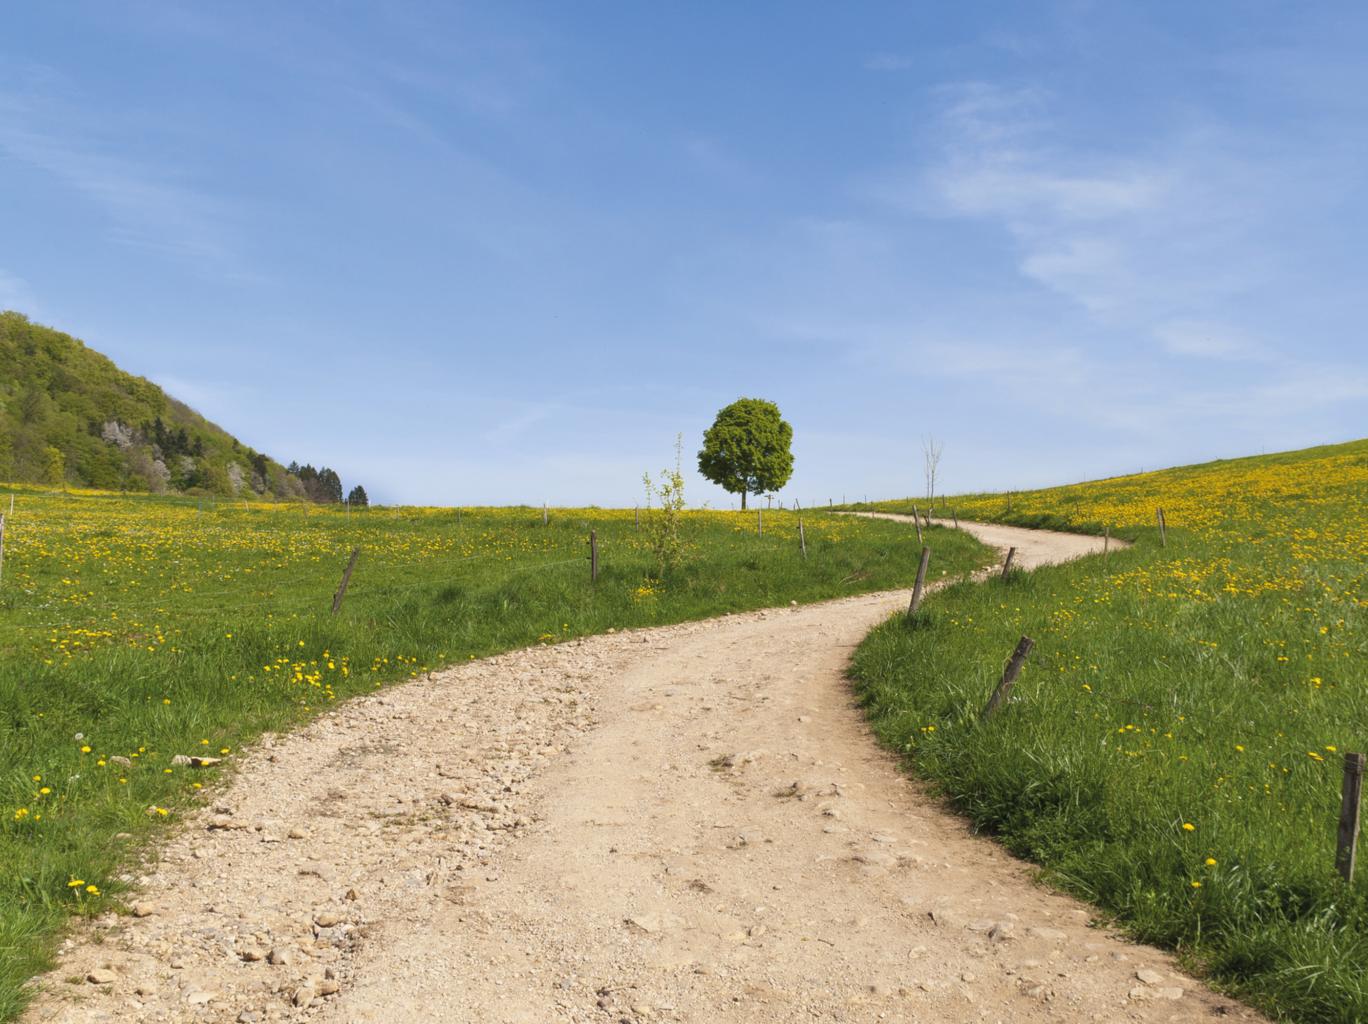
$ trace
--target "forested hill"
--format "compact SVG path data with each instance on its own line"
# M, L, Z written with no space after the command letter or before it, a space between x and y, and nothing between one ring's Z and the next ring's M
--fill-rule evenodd
M241 497L342 501L342 484L334 471L292 464L289 470L262 453L253 450L146 379L123 372L111 360L68 335L34 323L15 311L0 312L0 480L157 492L171 491ZM351 495L357 504L365 504L364 490L357 486Z

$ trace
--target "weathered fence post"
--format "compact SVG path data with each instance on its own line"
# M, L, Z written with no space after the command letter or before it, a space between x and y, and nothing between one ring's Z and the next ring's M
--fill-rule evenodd
M1161 542L1161 547L1166 547L1166 526L1164 514L1161 507L1156 510L1156 516Z
M919 565L915 580L914 587L906 617L911 619L917 611L922 598L926 574L931 553L929 547L923 546L921 552Z
M543 512L543 526L546 526L548 523L548 508L546 503L544 501Z
M1009 575L1016 550L1016 546L1011 546L1005 559L1000 577L1005 580Z
M1031 638L1022 636L1008 662L1001 680L981 713L981 720L988 721L1008 699L1013 686L1034 644Z
M4 549L5 529L5 516L0 514L0 582L3 578Z
M598 553L596 535L596 531L591 530L589 539L590 553L591 583L596 583L598 572Z
M804 527L801 518L798 523L798 529L801 554L804 560L807 556ZM0 526L4 521L0 519Z
M958 519L956 510L952 508L952 515L955 529L959 529Z
M763 537L763 509L757 509L758 523L757 532L758 536Z
M1104 556L1108 554L1109 550L1109 544L1110 536L1109 525L1104 527Z
M919 512L915 503L912 505L913 511L913 516L917 539L919 544L923 544L923 537L920 516Z
M340 584L335 594L332 605L332 614L336 614L341 606L353 571L359 555L359 547L353 549L347 565L342 576Z
M1336 870L1346 882L1351 882L1356 864L1356 848L1360 825L1361 794L1365 764L1365 755L1361 753L1348 753L1344 757L1342 791L1342 800L1337 837Z

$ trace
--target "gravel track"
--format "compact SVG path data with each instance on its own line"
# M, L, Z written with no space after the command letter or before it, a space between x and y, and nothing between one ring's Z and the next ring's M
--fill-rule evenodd
M76 928L24 1021L596 1022L981 1021L1192 1021L1260 1018L1182 974L1168 956L1092 926L1088 907L1035 885L1030 869L979 837L908 779L870 737L843 675L851 650L874 624L906 606L903 591L586 639L472 662L344 704L292 735L265 738L145 872L135 916L107 917ZM1023 569L1098 551L1100 539L963 523L993 546L1015 545Z

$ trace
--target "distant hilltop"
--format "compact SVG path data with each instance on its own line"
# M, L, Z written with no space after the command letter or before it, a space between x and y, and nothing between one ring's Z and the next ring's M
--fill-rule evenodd
M67 334L33 322L18 312L3 311L0 320L0 480L109 489L275 500L304 500L330 504L344 500L342 482L334 470L291 463L288 468L248 446L148 380L124 372L107 357ZM353 504L366 505L366 491L358 485L347 495Z

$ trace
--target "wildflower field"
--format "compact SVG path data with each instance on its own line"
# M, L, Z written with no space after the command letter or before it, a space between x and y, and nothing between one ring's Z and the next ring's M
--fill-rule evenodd
M0 1019L11 1019L22 1005L24 980L43 966L67 915L117 909L126 886L118 879L144 848L262 731L284 729L337 700L459 661L531 644L559 642L611 628L645 626L909 585L920 553L912 532L901 524L804 514L808 558L800 557L795 513L767 510L759 537L756 513L684 512L680 528L684 561L657 579L647 511L638 530L633 510L553 509L545 526L540 509L375 508L351 514L318 506L233 504L95 493L59 494L20 489L6 523L5 556L0 584ZM967 571L992 556L972 539L937 530L937 568L951 574ZM362 552L340 611L331 615L332 596L353 546ZM600 575L590 585L588 531L597 531ZM185 766L186 757L222 758L218 768Z
M957 585L937 595L914 622L890 621L871 634L855 655L855 682L879 735L981 827L1046 869L1047 878L1094 902L1144 940L1176 948L1213 982L1288 1020L1344 1024L1368 1020L1368 867L1347 887L1334 871L1343 753L1368 751L1368 440L1348 444L1196 466L1037 491L950 498L937 515L1102 532L1135 540L1133 548L980 585ZM1009 706L987 723L978 715L1021 635L1037 641ZM1158 506L1168 521L1165 547L1155 524ZM903 512L910 501L864 506Z

